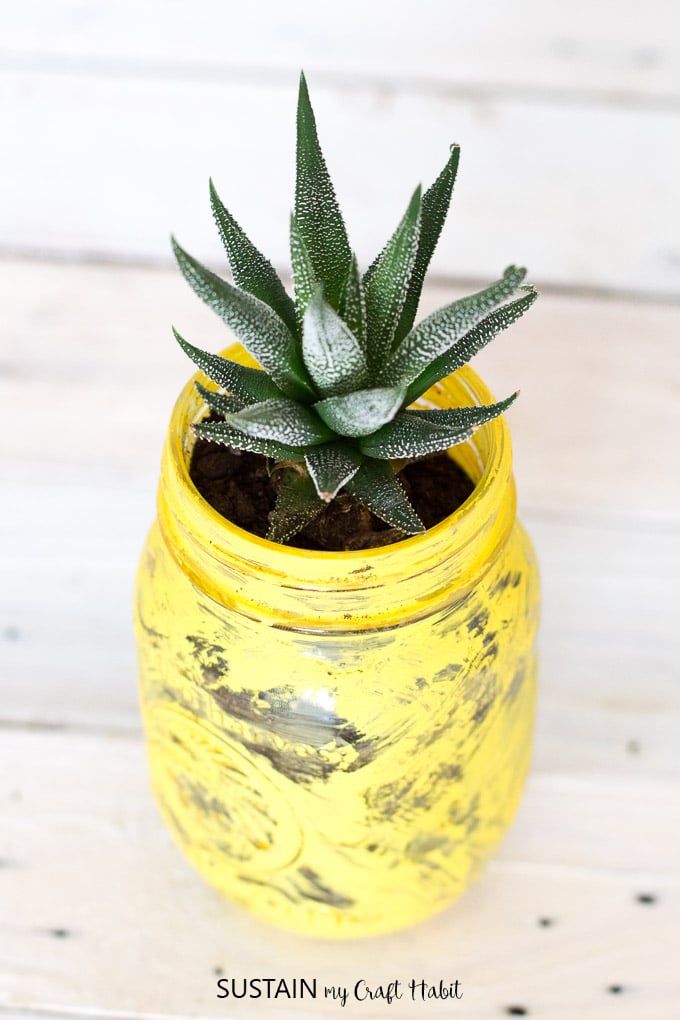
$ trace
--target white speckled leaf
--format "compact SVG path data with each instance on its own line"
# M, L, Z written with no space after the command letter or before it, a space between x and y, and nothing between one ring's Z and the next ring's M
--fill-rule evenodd
M460 149L459 145L452 145L450 155L445 166L437 179L425 193L422 200L420 233L416 258L399 322L395 334L395 342L399 342L410 330L414 323L425 277L447 215L459 163Z
M308 251L294 215L292 214L290 220L290 247L292 271L295 293L295 304L298 328L301 330L306 310L314 293L318 287L318 283Z
M356 437L363 436L375 431L386 422L390 421L403 405L404 389L399 387L386 387L361 390L341 396L330 397L313 405L320 416L332 429L340 435Z
M290 470L285 475L279 490L267 537L271 541L282 543L299 532L319 514L324 507L309 476Z
M196 294L223 319L246 349L262 366L281 390L288 396L303 399L314 394L303 365L297 341L281 318L266 304L258 298L229 284L195 260L173 240L173 248L180 270Z
M297 327L294 303L286 291L274 268L262 253L254 246L240 226L222 203L210 179L210 196L213 213L230 265L236 285L252 294L270 306L281 318L292 333Z
M520 318L533 303L539 294L531 287L522 287L527 292L523 297L504 305L488 315L476 326L458 340L448 352L433 361L408 387L406 403L411 403L424 393L434 383L452 373L466 363L501 332Z
M321 396L343 394L362 388L368 381L368 369L361 345L348 326L325 300L320 286L314 294L307 308L303 323L302 351L306 368Z
M347 483L346 488L374 513L393 527L397 528L408 534L417 534L426 531L425 527L408 500L401 484L389 464L385 462L367 460L353 478Z
M243 398L244 402L260 401L283 396L282 392L264 371L244 366L215 354L203 351L188 342L173 328L175 338L184 351L199 369L214 382L236 396Z
M301 75L299 92L297 118L297 144L295 216L318 280L323 284L326 298L334 307L338 307L341 290L350 266L351 252L344 223L318 140L315 120L304 75Z
M209 389L196 382L194 387L210 409L220 414L225 414L240 411L248 402L237 396L224 394Z
M305 462L318 494L326 503L336 496L339 490L356 474L364 459L359 451L345 443L339 442L333 442L315 447L305 455Z
M234 448L264 455L279 461L302 461L304 457L304 450L248 434L224 422L206 422L193 425L193 431L196 436L214 442Z
M480 426L494 419L506 411L512 404L518 396L518 391L506 398L493 404L426 410L411 410L407 413L411 417L428 422L434 426L450 429L466 429Z
M306 446L319 444L333 438L333 433L312 409L287 398L277 398L252 405L237 413L224 416L227 423L246 433L265 439L272 439L290 446Z
M364 351L366 351L366 342L367 320L365 292L361 275L355 254L353 256L340 299L339 310L340 315L360 342Z
M378 378L384 384L394 384L398 382L410 383L422 373L434 359L440 357L493 310L515 292L527 271L511 266L505 272L502 278L483 290L438 309L416 326L400 343Z
M360 440L359 447L367 456L384 460L393 459L411 458L446 449L468 439L474 430L472 427L464 428L436 424L411 411L406 411L374 433Z
M399 225L385 248L367 274L365 280L369 351L369 361L374 368L382 365L389 354L407 293L415 263L420 230L421 190L418 186Z

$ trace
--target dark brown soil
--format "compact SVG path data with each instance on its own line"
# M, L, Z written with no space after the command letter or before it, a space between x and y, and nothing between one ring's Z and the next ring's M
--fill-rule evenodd
M261 455L239 451L198 438L195 445L190 465L190 476L198 491L217 511L236 525L262 538L266 535L281 473L272 469L272 462ZM325 507L317 518L287 544L300 548L330 551L348 551L382 546L402 540L407 536L383 522L349 494L341 494ZM445 454L441 453L416 460L405 467L399 476L410 501L426 527L430 528L457 509L473 491L474 485L465 472Z

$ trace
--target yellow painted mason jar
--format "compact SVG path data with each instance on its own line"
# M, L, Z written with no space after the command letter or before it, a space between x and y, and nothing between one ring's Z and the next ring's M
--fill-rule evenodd
M163 816L185 854L212 884L263 919L311 935L353 938L408 926L447 906L460 894L501 839L517 807L530 758L535 696L535 640L539 602L537 570L531 544L517 518L508 429L501 417L479 429L470 442L449 451L477 485L463 507L424 534L376 550L342 553L304 551L259 539L225 520L197 492L187 472L192 444L189 425L207 412L191 382L181 394L172 417L162 463L157 520L151 529L138 572L135 617L140 666L141 700L153 789ZM429 390L424 399L430 407L490 402L493 396L467 366Z

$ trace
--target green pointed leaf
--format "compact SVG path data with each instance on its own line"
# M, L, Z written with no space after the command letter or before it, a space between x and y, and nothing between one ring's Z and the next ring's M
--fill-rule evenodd
M318 287L318 283L307 247L300 232L295 216L291 214L290 225L290 243L291 261L296 299L295 303L298 327L301 331L305 313L314 293Z
M289 396L304 399L314 395L303 364L297 342L281 318L266 304L251 294L237 289L213 273L192 257L173 239L173 248L179 266L185 278L197 295L222 318L245 348L262 366L281 390Z
M323 396L347 393L365 386L368 380L368 369L361 345L347 325L324 299L320 286L313 295L306 312L303 324L302 350L306 368L314 383L319 394Z
M438 427L449 429L475 429L494 419L506 411L514 402L519 394L518 391L503 400L492 404L427 410L408 410L409 416L429 423Z
M270 541L282 543L296 534L317 517L324 507L309 476L303 476L292 470L287 472L279 489L267 536Z
M415 262L408 289L395 335L395 343L401 341L411 329L414 323L425 277L447 215L459 163L460 149L459 145L452 145L448 161L437 179L425 193L422 201L420 234Z
M270 439L265 439L248 434L224 422L203 422L192 425L192 430L197 437L234 448L264 455L279 461L302 461L304 457L304 450L283 444Z
M230 265L236 285L254 295L274 310L287 326L290 331L294 333L297 325L294 304L274 268L269 261L252 243L239 225L222 203L211 179L209 183L212 210Z
M375 514L392 526L408 534L422 533L426 530L422 522L411 505L397 477L388 463L377 461L365 461L359 471L346 485L346 489L352 493Z
M221 356L200 350L189 343L173 328L175 338L184 351L199 369L215 383L246 402L260 401L283 396L282 392L264 371L241 365Z
M306 446L319 444L334 438L333 433L312 409L295 401L284 398L278 398L251 405L239 412L225 416L226 422L246 433L266 439L272 439L290 446Z
M209 408L219 414L225 414L239 411L244 407L246 403L242 398L232 395L223 394L207 388L196 382L194 386Z
M432 361L418 377L409 385L405 402L409 405L439 380L446 377L471 360L473 356L490 342L501 332L520 318L538 297L538 293L531 287L522 287L527 292L524 296L502 306L487 316L476 326L463 336L445 353Z
M366 283L366 304L371 365L375 367L383 364L390 352L415 264L420 229L421 190L418 186L397 229L367 276Z
M442 450L467 440L472 434L474 427L466 427L441 425L424 418L416 412L407 411L398 415L395 419L372 434L359 441L359 447L367 456L381 460L411 458Z
M438 309L420 323L401 341L378 379L384 384L410 383L428 368L432 361L449 351L456 343L486 317L494 309L514 293L526 274L526 270L510 266L505 272L502 278L483 290Z
M399 386L361 390L340 396L333 396L319 402L313 406L323 420L339 435L356 437L363 436L373 432L395 416L403 404L405 390Z
M315 447L305 455L305 462L319 497L327 503L334 498L342 487L356 474L364 459L362 455L354 448L345 443L339 442L332 442Z
M367 321L365 292L361 275L358 266L356 256L352 255L350 267L343 288L339 305L339 314L362 345L362 348L366 351Z
M344 223L318 140L315 120L304 75L301 74L297 116L297 160L295 216L318 280L323 284L327 300L337 308L343 283L347 275L351 259L351 252Z

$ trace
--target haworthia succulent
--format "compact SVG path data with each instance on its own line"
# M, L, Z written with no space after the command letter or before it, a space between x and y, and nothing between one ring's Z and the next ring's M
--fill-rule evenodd
M486 315L505 301L516 291L526 273L525 269L510 266L499 280L477 293L454 302L434 312L415 327L400 343L380 375L380 381L387 385L402 382L410 383L422 373L432 361L449 351L458 340L478 324Z
M323 283L327 300L337 308L343 284L351 263L351 251L344 223L318 140L315 120L304 75L301 74L297 118L297 165L295 207L295 216L319 281Z
M359 469L364 459L360 452L346 443L340 442L332 442L312 448L305 456L305 462L319 497L327 502L334 498L342 487L354 476Z
M397 387L386 387L354 391L345 395L329 397L315 404L315 409L323 420L338 434L353 437L364 436L374 431L394 416L402 405L404 396L404 389Z
M223 319L246 349L262 366L281 390L288 396L304 400L314 393L304 368L296 340L281 318L266 304L258 298L229 284L203 266L173 240L174 252L179 266L185 278L197 295Z
M225 421L245 433L267 439L272 439L290 446L313 446L335 438L333 433L312 409L293 400L285 398L277 398L248 406L242 411L225 416Z
M320 286L311 298L304 317L302 345L304 363L319 395L342 394L361 389L367 382L369 377L368 368L361 344L347 325L325 300Z
M418 186L398 227L366 278L366 302L368 333L370 338L369 359L373 367L383 364L390 352L414 268L420 232L421 190Z
M410 503L397 477L388 463L374 460L367 460L353 478L347 483L346 488L379 517L391 525L407 534L417 534L425 531L425 527Z
M192 426L192 430L197 437L238 449L260 454L274 459L278 461L304 461L304 449L297 448L271 440L248 434L224 422L201 422Z
M294 470L288 470L279 488L267 538L272 541L282 543L300 531L318 516L324 505L319 499L313 483L308 475L303 476Z
M425 277L448 212L459 163L460 149L459 145L452 145L450 155L445 166L437 179L425 193L422 200L420 232L416 257L399 322L395 333L394 346L411 330L415 319Z
M420 396L433 384L452 373L466 363L501 332L520 318L536 299L539 294L531 287L522 287L521 290L528 291L523 296L502 306L491 313L462 337L444 354L432 361L416 379L409 385L405 403L409 404Z
M450 304L414 325L423 282L447 215L459 163L459 146L453 145L443 170L423 195L417 188L396 231L362 277L352 250L321 149L305 79L301 75L297 114L297 154L295 211L291 219L290 242L295 302L287 293L273 266L248 238L210 184L211 205L236 283L234 287L197 262L173 241L180 269L197 294L222 317L264 372L203 351L174 334L187 355L220 388L219 392L196 383L198 394L224 420L194 425L196 436L274 458L285 473L277 498L268 538L285 542L318 514L325 503L343 490L350 492L386 522L410 535L425 530L393 470L395 463L439 451L468 439L474 430L506 410L517 396L485 406L421 410L409 406L437 381L455 371L525 311L537 297L532 288L511 301L526 272L511 265L497 282L476 294Z
M188 342L173 328L175 338L184 351L199 369L220 386L247 402L256 402L283 396L282 391L264 371L244 366L218 355L203 351Z
M277 313L290 330L294 332L296 328L295 306L270 262L253 244L239 225L222 203L211 179L209 185L212 210L224 246L229 260L230 266L236 285L263 301Z
M359 441L359 447L363 453L370 457L382 460L420 457L429 453L441 451L466 440L472 435L473 429L463 427L440 425L418 416L409 410L397 415L392 421Z

